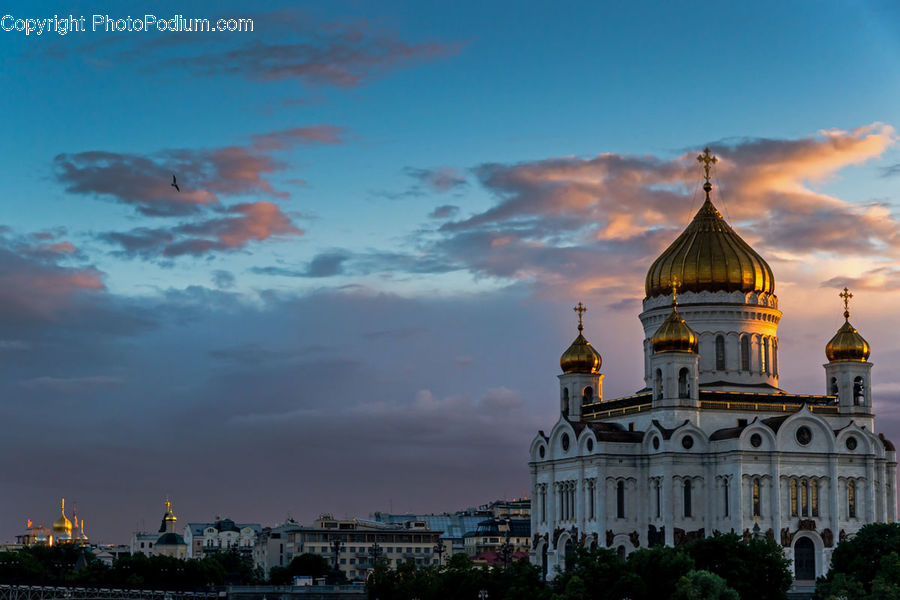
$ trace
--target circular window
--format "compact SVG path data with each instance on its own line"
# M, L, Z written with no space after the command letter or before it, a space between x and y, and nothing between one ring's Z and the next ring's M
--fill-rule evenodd
M693 436L687 435L682 438L682 444L683 448L687 449L691 449L694 444Z
M759 433L755 433L751 435L750 440L751 445L756 448L760 447L762 444L762 438L760 434Z
M540 458L544 458L546 453L544 445L539 448L539 454Z
M810 442L812 437L812 433L810 429L806 426L802 426L797 429L796 436L797 441L802 445L806 445Z
M658 437L654 436L652 443L654 449L658 450L660 445L660 442Z
M570 440L568 434L563 434L562 439L561 437L562 448L564 452L567 452L569 448L570 442Z
M592 452L594 447L594 444L592 439L589 439L587 442L587 448L588 452Z
M857 440L855 437L851 436L849 437L848 437L845 443L848 450L852 451L856 449L857 447Z

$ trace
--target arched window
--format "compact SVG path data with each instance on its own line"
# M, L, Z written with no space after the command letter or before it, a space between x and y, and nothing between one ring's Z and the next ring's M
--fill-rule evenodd
M743 335L740 340L741 356L741 370L746 371L750 371L750 341L749 336Z
M865 404L865 393L863 379L861 376L857 376L854 380L853 385L853 401L855 406L861 406Z
M625 560L627 552L626 547L623 545L619 545L617 548L617 553L618 557L622 560Z
M792 478L790 481L790 492L791 512L791 516L799 516L798 507L798 483L797 479Z
M590 404L593 400L593 390L591 386L586 386L583 391L583 395L582 398L583 404Z
M760 478L754 478L752 482L752 516L757 517L761 517L761 507Z
M658 478L655 482L656 508L656 517L659 518L661 517L661 483Z
M724 516L729 518L730 513L730 509L729 504L730 506L729 495L729 481L727 478L723 481L724 499Z
M717 335L715 339L715 350L716 370L726 370L725 345L725 340L723 335Z
M656 399L660 400L663 398L662 385L662 374L660 369L656 369L654 384L655 386L655 395Z
M771 373L770 372L770 347L768 338L762 338L761 342L763 346L763 363L761 371L767 374Z
M857 511L856 510L856 488L854 480L849 480L847 486L848 484L848 518L856 518Z
M777 338L772 338L772 367L773 374L777 377L779 373L778 368L778 345Z
M837 396L839 392L837 378L833 377L830 380L830 384L829 395Z
M690 398L689 372L687 368L682 368L679 372L678 380L679 398Z
M568 388L564 388L563 393L563 401L562 412L566 414L569 412L569 392Z
M809 489L807 480L801 480L800 483L801 509L801 516L805 517L809 517Z
M683 492L684 516L687 517L692 517L692 487L691 480L688 479L684 481Z
M616 498L617 514L617 518L625 518L625 485L624 481L619 480L617 484L617 494Z
M818 480L810 480L810 485L811 514L814 518L819 516L818 492L819 492L818 485L819 487Z

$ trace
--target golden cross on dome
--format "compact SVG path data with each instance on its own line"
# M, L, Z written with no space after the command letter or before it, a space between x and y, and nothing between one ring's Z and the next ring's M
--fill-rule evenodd
M850 292L846 286L840 294L839 292L839 297L843 298L844 307L845 311L844 312L845 319L849 319L849 300L854 296Z
M171 505L168 494L167 493L165 503L167 512L170 512L171 509Z
M588 309L584 306L582 302L579 302L573 310L578 314L578 321L579 319L578 328L580 333L583 329L583 315Z
M677 292L679 283L676 277L671 280L672 294L672 303L673 307L677 306Z
M710 184L710 175L711 165L712 165L718 162L717 156L711 155L709 147L704 149L703 153L698 155L697 161L704 164L703 166L705 173L705 180L706 184Z

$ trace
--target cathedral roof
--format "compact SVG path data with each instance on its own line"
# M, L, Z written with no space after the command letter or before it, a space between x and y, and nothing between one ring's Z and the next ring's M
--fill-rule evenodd
M646 277L645 290L647 298L669 293L672 281L678 280L681 292L716 291L774 293L775 283L773 273L766 261L745 242L725 221L710 199L709 162L715 162L715 158L710 156L707 148L705 159L702 154L698 159L707 162L707 180L704 186L707 198L688 226L682 233L652 264Z

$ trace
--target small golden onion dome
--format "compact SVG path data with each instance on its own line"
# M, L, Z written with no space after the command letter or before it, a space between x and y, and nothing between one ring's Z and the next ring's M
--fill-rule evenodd
M52 526L54 532L58 534L63 533L70 534L72 530L72 524L70 520L65 516L64 509L64 498L61 503L61 514L60 518L55 521Z
M775 284L773 272L769 266L725 221L710 200L711 185L708 180L704 185L706 200L682 234L652 263L645 280L645 290L647 298L669 293L671 281L679 281L679 292L692 292L711 291L774 293Z
M673 310L650 339L654 353L673 352L698 353L698 336L677 312L677 307L673 303Z
M866 362L870 354L870 347L868 343L847 320L827 344L825 352L829 362L851 361Z
M174 514L173 510L172 510L170 502L167 497L166 502L166 511L163 517L164 521L168 521L173 522L177 521L177 517Z
M591 374L599 373L602 362L601 355L597 352L580 332L577 337L561 356L560 361L560 365L563 373L568 374L576 373Z
M560 357L560 366L564 374L594 374L598 373L602 364L602 358L599 352L595 350L582 334L583 329L582 316L586 309L581 302L574 309L579 315L578 336Z

